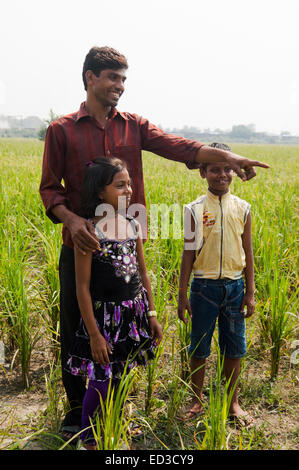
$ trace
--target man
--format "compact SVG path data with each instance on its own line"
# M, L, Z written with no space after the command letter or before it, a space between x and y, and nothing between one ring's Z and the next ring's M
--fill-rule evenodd
M80 316L75 294L76 288L75 282L73 249L74 245L83 252L99 248L91 223L79 216L81 205L80 188L86 164L97 156L118 157L126 161L132 179L133 195L131 202L145 205L145 201L142 166L142 150L146 150L172 160L183 162L190 168L197 168L201 162L226 161L243 181L256 176L254 166L268 168L266 164L256 161L252 161L221 149L209 147L201 143L165 133L142 117L132 114L117 111L116 106L125 88L126 72L128 66L126 58L114 49L106 47L93 47L86 56L83 68L83 82L87 94L86 101L81 104L79 111L63 117L50 124L46 134L40 194L48 216L55 223L63 222L63 244L61 252L59 269L61 293L60 300L61 356L63 381L71 409L64 420L63 429L66 439L79 429L81 416L81 403L86 388L81 378L73 376L64 371L67 356ZM64 186L60 183L64 179Z

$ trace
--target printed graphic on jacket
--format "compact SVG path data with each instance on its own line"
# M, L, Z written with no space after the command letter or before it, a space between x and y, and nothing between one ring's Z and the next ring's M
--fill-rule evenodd
M209 211L205 210L204 209L203 216L203 225L208 226L206 227L213 226L215 223L216 219Z

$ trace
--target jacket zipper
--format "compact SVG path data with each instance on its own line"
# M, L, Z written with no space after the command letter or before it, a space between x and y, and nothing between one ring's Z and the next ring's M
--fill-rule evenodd
M220 264L219 279L221 278L222 272L222 266L223 248L223 210L222 205L221 196L219 196L219 200L221 216L221 237L220 254Z

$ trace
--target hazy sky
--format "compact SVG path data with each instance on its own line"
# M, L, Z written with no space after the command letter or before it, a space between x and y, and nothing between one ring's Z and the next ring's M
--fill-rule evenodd
M230 129L232 125L255 123L257 130L279 133L283 129L299 135L299 0L137 0L89 0L85 2L81 0L1 0L0 57L0 114L11 115L48 117L50 107L58 114L64 114L77 110L85 95L81 75L84 58L91 46L106 45L116 48L128 58L129 66L126 90L119 103L118 109L139 114L164 127L196 126L202 129Z

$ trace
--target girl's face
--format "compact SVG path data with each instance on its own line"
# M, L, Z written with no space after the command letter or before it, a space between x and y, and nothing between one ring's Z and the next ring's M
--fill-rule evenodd
M119 206L119 202L118 198L120 197L125 198L126 208L130 207L129 206L132 194L131 180L127 170L123 169L115 174L111 183L103 188L105 189L100 192L99 196L102 202L108 204L112 205L115 211L117 211Z

